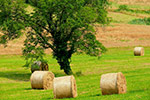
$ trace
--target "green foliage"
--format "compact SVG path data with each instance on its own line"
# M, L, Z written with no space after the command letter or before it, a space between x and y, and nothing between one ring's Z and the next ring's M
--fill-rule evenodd
M20 37L21 33L21 30L25 28L24 21L24 17L26 16L25 13L26 13L24 9L25 5L20 0L14 1L16 0L12 1L14 0L0 0L0 28L1 28L4 35L2 37L1 35L0 42L0 43L5 44L7 44L5 43L9 40L12 40L16 38Z
M129 9L127 5L120 5L118 9L116 10L119 11L125 11L123 10L127 11L129 10Z
M131 21L130 20L129 24L135 24L142 25L146 25L145 20L143 19L135 19Z
M50 48L52 49L54 58L56 58L59 64L61 69L63 69L66 74L72 74L72 72L70 66L70 60L73 53L78 52L83 52L89 55L96 56L97 56L106 51L106 49L100 42L96 40L95 33L93 25L94 23L107 24L109 23L109 19L107 16L107 11L106 11L108 3L107 0L29 0L28 3L32 5L34 8L34 12L30 13L31 14L26 13L25 8L26 7L22 5L21 0L20 2L16 0L7 0L11 3L10 4L1 0L5 6L0 6L1 11L2 15L0 15L0 18L3 18L5 14L8 14L8 19L4 18L5 19L1 21L2 28L6 33L1 38L1 43L7 43L8 40L11 40L17 38L21 35L21 30L26 29L26 37L27 37L24 43L23 55L24 55L26 60L27 60L26 66L29 66L33 61L37 60L44 61L44 50ZM8 11L4 9L7 7ZM10 13L10 12L14 12L15 13Z
M137 19L135 19L129 22L129 24L133 24L146 25L150 25L150 16L149 18Z
M150 16L149 18L145 18L146 25L150 25Z
M142 13L146 14L150 14L150 10L144 10L134 9L136 10L131 9L126 5L120 5L118 9L115 10L116 12L125 11L133 13L141 13L144 14Z

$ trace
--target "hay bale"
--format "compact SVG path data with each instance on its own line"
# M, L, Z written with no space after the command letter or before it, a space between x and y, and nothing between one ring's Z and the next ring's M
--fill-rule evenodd
M53 88L54 98L69 98L73 97L73 98L77 97L77 90L76 81L73 75L69 76L59 77L54 79Z
M144 48L142 47L135 47L134 50L134 55L137 56L144 56Z
M121 72L117 73L113 73L103 74L101 77L100 83L100 87L102 92L102 95L118 94L120 94L126 93L127 88L126 85L126 80L124 76Z
M31 72L33 73L35 71L48 71L49 70L48 65L47 63L39 61L35 61L31 66Z
M46 71L36 71L33 73L32 74L30 78L31 84L32 89L47 89L45 90L49 89L52 89L53 88L53 84L54 74L52 72Z

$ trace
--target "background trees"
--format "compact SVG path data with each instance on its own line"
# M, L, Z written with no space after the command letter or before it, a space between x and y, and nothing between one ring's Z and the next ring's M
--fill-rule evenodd
M25 9L27 6L22 1L14 0L0 0L0 24L2 31L3 29L3 34L0 39L0 43L5 44L10 40L17 38L22 34L22 30L27 30L25 34L27 38L24 42L23 54L26 60L26 66L29 66L32 62L36 60L40 60L45 61L43 57L45 49L51 48L53 52L53 55L56 59L60 66L60 69L63 69L66 74L72 74L72 71L70 67L70 60L73 53L78 52L85 53L92 56L98 56L102 53L106 51L106 49L100 42L96 40L93 24L98 23L103 24L107 24L109 21L106 9L108 4L107 0L28 0L29 4L33 6L34 10L32 13L27 13Z

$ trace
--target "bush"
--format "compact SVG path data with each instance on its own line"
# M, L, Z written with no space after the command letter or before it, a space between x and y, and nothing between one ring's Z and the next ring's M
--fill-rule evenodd
M135 19L129 22L129 24L133 24L144 25L150 25L150 16L149 18L137 19Z
M146 14L150 14L150 10L142 10L136 9L134 10L127 7L129 6L125 5L120 5L118 9L114 10L117 12L124 11L135 13L140 13L144 14L142 13Z
M145 21L143 20L145 19L135 19L131 21L130 20L129 24L135 24L142 25L146 25Z
M150 17L145 19L146 25L150 25Z
M128 11L129 9L127 5L120 5L118 9L115 11Z

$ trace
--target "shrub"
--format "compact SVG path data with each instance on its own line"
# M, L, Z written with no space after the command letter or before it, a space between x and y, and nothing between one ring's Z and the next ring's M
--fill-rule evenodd
M150 25L150 16L149 18L137 19L135 19L129 22L129 24L133 24L144 25Z
M128 11L129 9L127 5L120 5L118 9L115 11Z

